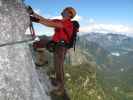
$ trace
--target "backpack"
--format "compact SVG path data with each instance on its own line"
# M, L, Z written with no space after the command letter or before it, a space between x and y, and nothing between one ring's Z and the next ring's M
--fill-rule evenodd
M80 26L78 21L74 20L73 22L72 20L73 27L73 31L70 41L71 42L67 44L67 48L70 49L70 48L74 48L74 52L75 51L75 47L77 38L77 33L79 30L79 28Z

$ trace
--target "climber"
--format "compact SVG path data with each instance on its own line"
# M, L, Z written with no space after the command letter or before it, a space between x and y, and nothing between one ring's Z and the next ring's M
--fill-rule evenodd
M61 20L57 19L47 19L39 15L34 12L33 12L31 16L31 20L34 22L39 23L46 26L54 28L56 30L54 30L55 32L51 39L49 37L45 36L39 41L34 43L33 46L34 48L41 47L41 46L46 48L53 52L54 56L55 75L56 77L54 81L54 78L52 84L57 86L57 87L53 92L57 94L57 95L61 95L64 94L65 90L64 83L64 68L63 68L65 56L67 52L68 48L68 46L66 45L70 44L70 40L73 34L73 24L71 20L72 19L75 17L76 13L75 9L71 7L66 7L61 13L62 18ZM78 32L78 29L77 30Z

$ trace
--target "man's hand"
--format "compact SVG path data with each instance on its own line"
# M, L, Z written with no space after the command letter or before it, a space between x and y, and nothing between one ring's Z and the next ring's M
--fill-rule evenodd
M27 6L26 9L29 14L32 15L34 12L31 6Z

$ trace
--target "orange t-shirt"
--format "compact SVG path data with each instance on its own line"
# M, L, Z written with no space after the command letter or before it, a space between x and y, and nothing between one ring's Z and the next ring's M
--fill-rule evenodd
M52 21L59 23L63 23L63 26L65 27L61 28L55 28L55 32L52 38L52 41L57 42L61 41L62 40L63 40L67 43L69 43L73 32L73 25L71 21L72 20L63 20L55 19Z

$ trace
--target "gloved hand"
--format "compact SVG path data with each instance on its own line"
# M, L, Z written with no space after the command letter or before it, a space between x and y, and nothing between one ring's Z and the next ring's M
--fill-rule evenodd
M34 12L31 6L27 6L26 9L29 14L32 15Z
M33 22L39 22L39 19L33 15L36 13L34 12L31 6L27 6L26 9L30 16L30 20Z
M40 19L41 21L41 16L36 13L33 13L31 16L31 20L35 22L39 23Z

